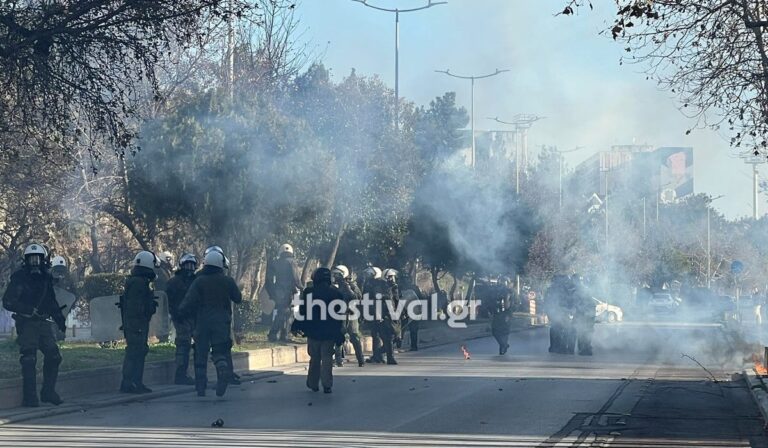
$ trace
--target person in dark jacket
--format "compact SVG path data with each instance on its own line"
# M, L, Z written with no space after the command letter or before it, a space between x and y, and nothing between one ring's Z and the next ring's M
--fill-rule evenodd
M336 345L343 342L343 319L336 319L329 311L333 302L339 303L343 302L344 298L340 290L332 284L332 272L326 268L318 268L312 275L312 287L303 291L299 308L299 318L294 321L291 328L292 332L305 335L308 339L308 344L307 348L310 360L306 386L314 391L318 391L321 381L325 393L331 393L333 384L333 358ZM324 313L311 304L310 300L314 302L323 302L326 309Z
M170 314L176 333L175 343L176 347L175 358L176 362L175 385L194 385L195 381L188 374L189 360L192 343L192 338L195 322L194 315L184 315L179 312L179 308L189 288L196 277L195 273L198 263L197 256L187 253L182 256L179 261L179 268L167 283L166 292L168 297Z
M577 337L578 354L582 356L592 356L593 352L592 342L594 330L596 310L596 304L588 290L588 286L582 277L577 277L573 279L573 293L574 313L573 322Z
M65 319L56 300L52 279L45 261L49 255L41 244L31 244L24 250L24 266L11 275L10 282L3 297L3 307L13 313L18 335L17 342L19 346L22 375L23 407L39 407L36 385L36 366L38 349L43 353L43 385L40 394L41 401L58 405L63 402L55 390L59 366L62 360L49 319L53 320L61 331L65 331Z
M223 271L228 267L223 252L211 251L205 256L204 266L192 283L179 308L181 315L195 315L195 327L193 335L195 342L195 384L198 396L204 396L207 385L207 359L210 352L217 374L216 396L223 396L232 377L232 366L229 361L233 341L230 336L232 313L232 303L242 303L242 295L235 281Z
M370 266L363 271L362 293L374 304L375 311L375 303L382 300L388 293L389 288L387 284L383 279L381 268ZM382 316L378 316L373 313L363 322L363 327L370 333L372 340L372 356L365 361L368 363L384 363L385 361L383 356L385 352L382 335L383 327L383 321Z
M145 359L149 349L148 344L149 325L152 317L156 313L157 305L151 284L156 277L154 269L157 264L157 258L152 252L142 251L137 254L130 275L125 282L124 292L120 299L119 305L122 318L122 328L126 342L126 346L123 365L120 392L138 394L151 392L151 390L143 384L143 379Z
M285 342L291 325L292 310L291 305L295 294L299 293L303 288L298 267L294 257L294 248L289 244L283 244L280 248L279 257L274 264L272 275L268 276L268 292L275 303L275 316L267 339L272 342L279 340Z
M563 354L567 353L570 345L571 333L571 318L569 306L569 299L571 288L571 282L568 276L564 275L555 275L550 286L546 291L545 296L545 309L550 322L550 341L549 352Z
M334 283L339 289L348 305L362 299L362 293L351 277L349 269L343 265L338 265L333 269ZM365 367L362 343L362 335L359 322L359 317L352 315L351 310L348 310L344 327L344 333L348 335L351 344L354 349L357 362L359 367ZM342 366L342 351L343 344L339 344L336 348L336 366Z

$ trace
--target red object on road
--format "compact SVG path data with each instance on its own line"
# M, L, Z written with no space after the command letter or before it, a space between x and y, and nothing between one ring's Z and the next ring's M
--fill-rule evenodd
M464 344L461 347L461 350L464 356L465 360L469 360L471 359L471 355Z

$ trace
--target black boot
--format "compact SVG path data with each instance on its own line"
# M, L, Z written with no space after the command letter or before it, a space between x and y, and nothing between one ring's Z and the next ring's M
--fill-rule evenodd
M225 359L216 363L217 380L216 389L216 395L221 398L225 393L228 386L231 380L231 371L228 364Z
M197 393L198 397L203 397L206 395L207 381L207 372L206 367L195 367L195 386Z
M190 345L184 344L178 344L176 348L176 353L175 357L176 363L176 370L174 383L177 385L194 385L195 381L187 374L189 365Z
M63 401L56 392L55 389L61 357L59 355L55 356L47 356L44 358L43 371L43 384L40 395L40 401L50 403L58 406L63 403Z
M134 384L138 393L144 394L145 393L150 393L153 391L145 385L144 386L143 379L146 353L145 355L140 357L136 359L135 369Z
M39 402L36 387L36 355L22 355L20 360L22 373L23 387L23 397L22 406L29 407L39 407Z

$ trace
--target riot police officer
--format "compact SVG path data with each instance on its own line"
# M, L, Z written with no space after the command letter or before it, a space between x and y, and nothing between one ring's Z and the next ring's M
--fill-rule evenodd
M179 312L183 315L195 314L195 326L193 335L195 342L195 384L198 396L204 396L207 385L207 359L210 352L217 373L216 396L223 396L232 377L231 350L233 342L230 336L232 315L232 303L241 303L242 295L235 281L223 271L228 268L226 256L218 251L212 250L204 257L204 266L190 286L184 299L179 307Z
M168 297L170 314L176 333L175 343L176 347L175 359L176 363L175 384L182 385L195 385L194 381L188 374L189 360L192 343L192 337L195 321L193 315L184 315L179 312L179 307L196 276L195 273L198 263L197 257L190 253L185 253L179 260L179 268L168 282L166 292Z
M491 296L490 313L492 317L491 322L491 331L499 346L499 355L505 355L509 347L509 337L511 329L511 315L512 311L511 304L511 292L507 284L496 282L491 286Z
M382 274L386 283L385 294L381 297L384 302L382 305L383 317L380 328L380 334L383 344L382 348L387 358L386 363L389 365L397 365L394 355L394 346L401 334L401 329L400 316L396 316L392 312L397 309L400 298L400 291L397 282L397 278L398 272L394 269L386 269Z
M302 290L300 274L294 255L294 248L289 244L283 244L280 248L279 259L274 263L273 274L268 276L267 284L268 292L275 303L276 314L267 338L272 342L279 340L286 342L291 324L293 296Z
M364 295L374 302L379 301L387 293L388 285L382 278L382 273L381 268L370 266L363 271L362 280L362 290ZM375 312L367 316L363 316L371 319L363 321L363 327L370 333L372 340L372 356L365 361L369 363L384 363L383 351L382 326L382 316L377 316Z
M348 336L354 350L359 367L365 367L362 344L362 335L360 328L358 317L353 315L349 309L349 304L362 299L362 294L359 288L352 280L349 269L343 265L338 265L332 271L335 285L338 287L344 299L348 306L348 310L344 326L344 331ZM342 366L342 350L343 346L341 343L336 349L336 366Z
M588 286L582 277L577 276L573 279L574 309L574 327L577 336L578 354L584 356L590 356L593 354L592 343L592 339L594 331L596 308L596 304L588 290Z
M42 244L31 244L24 249L24 266L12 274L3 298L4 308L13 313L18 335L17 342L19 346L23 386L23 398L22 405L28 407L39 407L36 385L36 373L37 351L40 350L44 357L43 364L43 384L40 394L40 401L58 405L63 402L55 390L59 366L62 359L48 318L53 320L61 331L65 330L65 319L56 300L52 280L46 261L49 255Z
M140 394L152 392L143 383L143 379L145 359L149 349L148 344L149 327L150 321L157 308L154 292L151 286L156 277L155 269L158 264L157 258L151 251L141 251L136 255L130 274L125 281L124 293L120 298L120 305L122 320L122 328L126 342L126 346L122 371L122 380L119 392Z

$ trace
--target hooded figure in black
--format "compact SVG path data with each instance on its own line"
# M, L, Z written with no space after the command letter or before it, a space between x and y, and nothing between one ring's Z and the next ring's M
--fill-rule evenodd
M553 278L551 286L547 290L545 294L545 309L550 322L550 343L549 352L564 354L570 352L572 355L573 351L571 340L572 339L571 310L569 305L572 288L571 280L565 275L557 275Z
M578 354L584 356L591 356L593 353L592 341L594 330L596 310L596 304L589 292L587 283L580 277L573 278L573 289L574 315L573 322L577 337Z
M152 317L156 313L157 305L151 283L157 277L154 270L157 260L154 254L143 250L134 258L134 265L129 276L125 282L124 293L121 297L120 304L122 319L122 328L126 342L126 346L124 359L120 392L127 393L147 393L152 391L143 384L143 378L145 359L149 349L148 344L149 325Z
M242 295L235 281L225 274L226 258L222 252L212 251L205 256L203 269L197 274L179 308L181 315L195 315L195 327L193 335L195 340L195 384L198 396L204 396L207 385L207 359L210 351L217 374L216 396L223 396L232 377L232 366L229 360L233 342L230 336L232 316L232 303L242 303Z
M195 324L195 315L185 315L179 312L179 308L189 288L196 277L195 272L198 263L197 258L192 254L184 254L179 261L179 268L167 283L166 292L168 298L170 315L176 332L175 344L176 348L175 358L176 362L175 385L195 385L194 381L188 374L189 360L192 344L192 336Z
M13 313L18 335L17 342L19 346L23 385L23 406L32 407L39 406L36 387L36 373L37 351L41 351L44 357L43 366L43 385L40 394L41 401L58 405L63 402L55 391L55 387L59 366L62 360L49 319L53 320L61 331L65 330L65 319L56 300L52 280L46 261L48 254L45 248L38 244L31 244L24 250L24 266L12 274L10 281L3 297L4 308Z
M310 360L306 386L314 391L318 391L321 380L326 393L331 393L333 384L333 358L336 345L342 343L344 339L343 326L344 318L335 319L330 310L330 305L334 302L341 303L345 300L342 292L332 284L332 272L326 268L318 268L312 275L312 286L305 289L302 294L302 298L299 308L299 317L292 323L291 332L304 335L309 339L307 348ZM321 311L318 306L312 306L312 302L322 302L325 309Z

